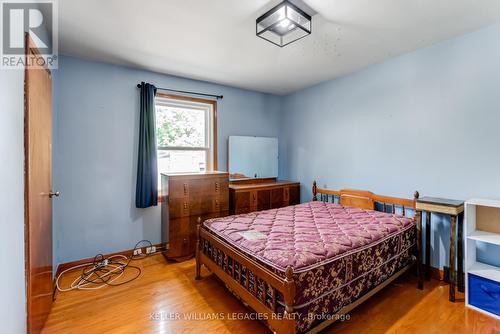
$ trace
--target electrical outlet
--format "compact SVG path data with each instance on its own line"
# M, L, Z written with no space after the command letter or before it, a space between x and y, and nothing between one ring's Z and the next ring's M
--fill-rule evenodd
M133 253L133 255L138 255L142 254L142 249L140 248L136 249L135 249Z
M108 265L109 265L109 259L103 259L103 260L97 263L97 267L104 267Z
M147 247L146 250L146 254L151 254L156 252L156 247L154 246L149 246L151 247Z

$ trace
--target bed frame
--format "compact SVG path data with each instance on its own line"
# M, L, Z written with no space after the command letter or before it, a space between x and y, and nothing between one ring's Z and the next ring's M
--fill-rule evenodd
M201 265L203 265L225 283L226 287L230 290L250 308L263 315L269 328L276 333L283 334L296 334L296 319L294 319L294 303L296 286L293 277L294 272L291 266L287 266L284 278L279 276L230 244L218 238L203 228L199 221L197 231L196 260L196 280L201 279ZM409 208L418 215L414 204L420 195L416 191L413 199L408 199L377 195L369 191L349 189L333 190L318 188L315 181L312 188L313 201L322 200L320 201L339 203L343 205L381 211L406 215ZM311 329L306 333L317 333L385 287L411 267L409 264L388 279L354 302L344 307L332 317ZM284 309L283 315L277 312L277 298L278 292L283 295ZM417 254L421 254L421 231L417 225ZM422 267L417 264L417 271ZM417 256L420 265L421 257Z

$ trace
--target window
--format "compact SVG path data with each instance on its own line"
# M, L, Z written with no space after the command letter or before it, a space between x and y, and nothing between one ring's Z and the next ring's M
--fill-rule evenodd
M196 172L216 170L216 105L215 101L168 95L158 93L155 99L156 107L156 132L158 152L158 173Z

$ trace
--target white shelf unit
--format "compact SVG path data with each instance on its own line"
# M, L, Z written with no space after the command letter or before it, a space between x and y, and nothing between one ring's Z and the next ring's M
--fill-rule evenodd
M468 239L470 239L483 242L488 243L499 245L500 245L500 234L494 233L478 230L472 232L468 235Z
M464 226L465 246L465 302L466 306L493 317L500 320L500 316L483 309L470 304L469 301L469 273L495 282L500 286L500 267L484 263L478 261L476 255L476 243L479 242L500 246L500 201L496 200L482 199L471 199L465 203L465 222Z

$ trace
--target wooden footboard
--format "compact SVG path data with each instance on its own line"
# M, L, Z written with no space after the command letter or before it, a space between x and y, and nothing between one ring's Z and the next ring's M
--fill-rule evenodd
M253 260L227 243L219 239L198 225L198 237L196 253L196 280L201 278L200 268L202 264L215 274L238 296L250 307L261 315L271 329L278 333L291 334L295 333L295 321L293 311L293 303L295 296L295 286L292 267L287 267L284 279ZM283 312L278 312L278 293L282 294L285 307Z
M199 220L197 232L196 259L196 279L201 279L201 265L205 265L209 270L225 283L228 288L263 319L272 331L282 334L295 334L297 328L294 307L296 289L293 267L286 267L284 278L280 276L204 228ZM316 183L313 184L313 200L318 200L318 193L322 201L327 201L329 195L334 203L337 195L341 204L375 210L377 202L383 203L383 209L390 207L391 212L396 212L396 206L400 207L404 216L409 212L405 208L415 208L415 200L375 195L369 192L356 190L345 190L337 191L317 188ZM398 276L408 268L404 268L386 281L355 302L344 307L338 314L347 312L368 298ZM331 322L321 324L310 330L310 332L315 332L325 327ZM417 192L414 198L419 198ZM278 301L278 296L283 297ZM419 248L421 243L417 242Z

